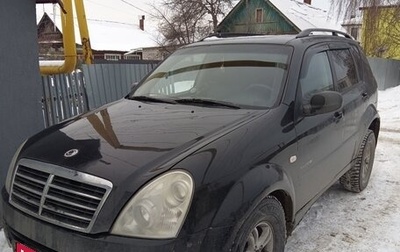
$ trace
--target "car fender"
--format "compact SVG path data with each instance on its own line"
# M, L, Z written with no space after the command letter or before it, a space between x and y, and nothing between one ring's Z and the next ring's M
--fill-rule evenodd
M211 226L214 227L218 227L230 225L235 225L240 227L247 217L257 205L260 201L275 191L284 191L294 202L294 191L292 182L281 167L273 164L264 164L249 170L246 174L233 185L222 203L213 220ZM292 203L289 211L294 212Z
M362 124L362 126L366 131L368 128L375 119L379 118L379 116L378 111L376 106L372 104L369 104L362 116L361 120Z
M380 122L380 118L376 107L372 104L370 104L365 111L362 116L360 122L359 129L361 129L359 132L358 138L357 139L359 144L361 142L365 135L367 131L371 126L374 121L374 120L378 119L379 123ZM378 124L378 128L374 129L376 130L376 137L379 132L379 126Z

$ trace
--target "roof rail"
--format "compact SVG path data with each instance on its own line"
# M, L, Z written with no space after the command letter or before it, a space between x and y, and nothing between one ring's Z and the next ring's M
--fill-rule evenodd
M230 33L216 32L218 33L213 33L201 39L200 41L204 41L205 39L213 37L222 38L240 37L249 36L259 36L264 34L248 33Z
M310 36L314 32L323 32L332 33L332 36L337 36L341 35L346 38L354 40L353 37L348 34L344 32L330 29L318 28L309 28L311 29L306 29L300 32L296 37L297 38L302 38Z

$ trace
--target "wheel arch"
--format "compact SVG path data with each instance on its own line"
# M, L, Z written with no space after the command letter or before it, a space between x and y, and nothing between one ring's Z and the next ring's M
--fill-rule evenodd
M370 104L362 114L360 122L358 126L358 136L357 138L358 144L355 146L358 147L368 130L372 130L374 133L376 139L378 139L380 128L380 119L377 108L374 104Z
M374 119L369 126L368 129L373 131L375 136L376 142L377 145L378 139L380 128L380 118L378 117Z
M273 196L279 200L286 214L287 212L287 220L291 222L293 221L294 203L293 205L294 191L293 184L285 172L280 166L272 164L264 164L249 170L242 178L236 181L227 194L224 200L221 204L218 211L214 217L212 223L213 227L223 226L229 221L226 216L230 216L230 223L237 223L237 217L246 217L247 214L252 211L255 206L265 198L269 196Z
M245 175L232 186L214 217L211 226L213 228L217 228L223 226L231 225L231 232L232 236L226 238L225 249L229 249L234 242L234 236L246 221L257 206L262 200L270 196L275 197L281 204L285 215L286 229L287 236L293 231L294 225L294 190L293 185L290 179L282 168L276 165L268 164L264 164L249 170Z
M286 229L287 237L291 234L294 229L294 221L293 223L294 215L294 206L292 198L286 191L282 190L277 190L273 192L268 195L275 197L281 204L283 208L285 215Z

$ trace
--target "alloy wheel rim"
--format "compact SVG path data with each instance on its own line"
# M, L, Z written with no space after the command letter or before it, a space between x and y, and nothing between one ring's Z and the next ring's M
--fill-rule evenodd
M268 222L264 221L264 222L259 223L251 232L248 237L245 246L245 250L243 251L250 252L272 252L274 243L273 239L274 235L273 234L273 230L271 226Z

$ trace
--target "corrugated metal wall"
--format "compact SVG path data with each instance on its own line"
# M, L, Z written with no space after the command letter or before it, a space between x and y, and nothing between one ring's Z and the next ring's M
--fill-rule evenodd
M97 108L103 105L121 98L128 94L133 83L138 82L150 72L157 64L153 62L137 64L105 64L83 65L82 68L85 78L85 82L89 109Z
M370 64L373 73L378 83L378 86L379 90L383 90L388 88L393 87L400 85L400 62L399 60L395 60L378 58L369 58L368 60Z
M129 93L132 84L139 81L147 75L158 63L152 61L133 64L105 64L83 65L82 70L78 70L71 74L54 75L42 77L43 92L42 107L44 122L45 126L48 127L55 124L72 117L94 109L111 102L122 98Z

